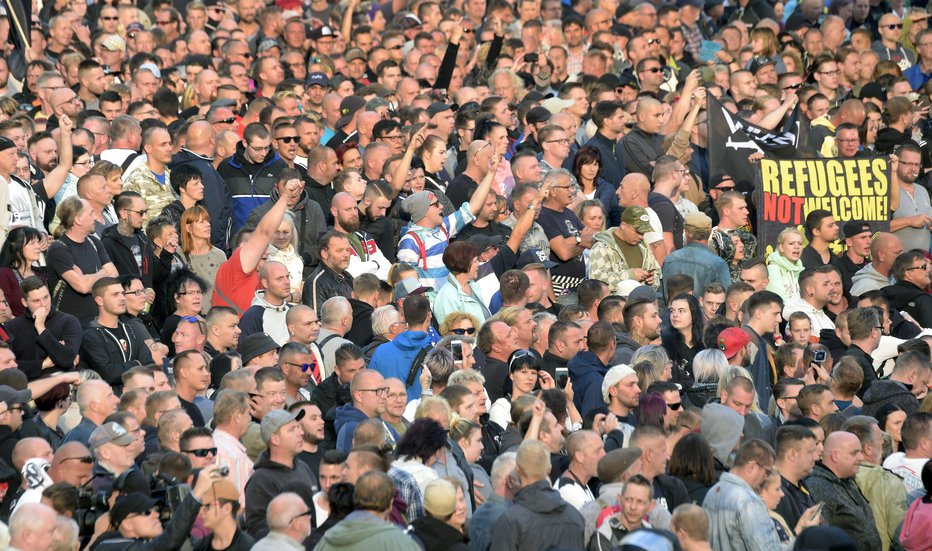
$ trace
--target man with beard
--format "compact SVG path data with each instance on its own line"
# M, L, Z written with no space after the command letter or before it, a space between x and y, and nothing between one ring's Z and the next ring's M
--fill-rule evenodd
M870 225L866 222L850 221L843 226L845 249L845 254L833 258L831 264L839 270L845 296L849 295L854 274L866 266L870 255L870 248L873 232Z
M623 318L627 333L617 335L618 340L616 354L616 358L630 358L635 350L654 341L659 339L661 322L657 305L654 301L646 300L631 300L624 307ZM622 352L626 349L631 353L627 356Z
M753 377L754 385L759 397L759 403L769 403L772 385L776 376L775 370L771 359L773 350L768 350L769 345L764 336L770 334L776 334L779 330L779 325L781 321L782 300L780 296L770 291L763 290L756 292L750 296L746 302L747 312L746 323L743 328L748 334L751 340L751 358L748 368Z
M391 205L392 191L384 181L379 181L368 184L362 200L358 205L360 225L359 229L369 233L375 242L376 246L392 263L395 257L395 242L393 228L391 220L386 214Z
M375 274L380 280L388 280L388 273L391 263L379 249L373 237L364 231L360 230L359 209L355 198L347 192L340 192L335 195L332 202L331 211L334 218L334 231L346 237L350 244L350 254L349 263L346 269L354 278L365 273Z
M303 344L308 347L319 369L311 372L311 376L314 380L314 385L320 385L322 378L323 355L315 342L320 332L321 324L316 311L304 305L295 305L289 309L285 319L287 329L290 337L288 342Z
M834 321L838 314L848 309L849 302L843 291L843 285L840 271L833 265L828 265L830 269L826 272L828 276L830 289L829 291L828 304L822 309L830 320Z
M329 449L324 446L324 418L320 409L315 403L308 401L301 401L291 404L288 408L289 413L294 413L300 410L304 410L304 415L300 422L303 432L302 451L297 455L296 460L303 462L309 466L314 473L320 473L320 464L324 454Z
M829 304L831 288L828 272L834 272L835 268L825 265L821 265L816 267L806 268L799 276L800 297L789 299L783 310L783 317L788 319L791 314L800 311L806 314L811 322L812 334L817 336L824 330L834 331L835 325L822 309Z
M352 248L349 240L345 235L335 232L327 232L320 240L320 263L313 273L306 279L301 303L310 306L319 312L324 302L328 299L334 297L352 297L353 277L346 271L349 266Z
M913 144L908 144L900 147L896 154L898 159L895 170L896 178L900 188L901 197L906 196L894 213L890 226L890 232L900 238L905 251L916 249L927 251L930 245L930 236L929 227L932 222L932 205L930 205L929 194L924 186L914 184L921 172L922 156L919 148Z
M299 343L290 342L283 345L279 352L279 358L278 365L285 378L286 396L286 404L289 405L310 399L310 393L304 388L309 384L311 377L311 372L317 367L314 363L314 359L307 347Z

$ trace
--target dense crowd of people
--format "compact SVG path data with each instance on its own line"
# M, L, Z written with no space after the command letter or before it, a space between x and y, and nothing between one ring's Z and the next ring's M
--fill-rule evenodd
M0 10L0 276L0 548L22 551L95 550L643 550L647 551L924 550L932 543L932 207L928 171L932 166L932 34L926 9L897 0L391 0L69 1L49 1ZM798 117L797 132L821 158L888 159L890 220L865 222L850 212L812 211L769 244L758 233L754 187L737 168L762 159L731 154L723 167L709 126L714 108L767 133Z

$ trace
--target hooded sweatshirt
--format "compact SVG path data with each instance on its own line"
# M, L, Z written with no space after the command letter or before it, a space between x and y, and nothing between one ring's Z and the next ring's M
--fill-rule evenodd
M744 426L744 418L734 410L720 403L708 403L703 407L702 412L701 434L707 441L712 449L714 458L724 466L730 468L733 463L735 449L741 437Z
M569 374L574 390L574 404L579 412L583 415L596 408L605 407L601 387L608 368L597 355L589 351L580 351L568 364Z
M914 501L908 509L903 523L900 538L900 543L907 549L929 549L929 542L932 541L932 502L927 501L928 498L922 498Z
M271 147L261 163L254 163L245 157L245 146L238 142L236 151L232 156L221 162L217 171L226 183L232 196L233 210L233 230L238 231L244 224L252 210L267 201L280 173L286 166L275 150Z
M348 453L352 447L355 430L357 425L369 418L366 414L357 408L351 403L336 407L334 425L337 436L336 448ZM400 437L395 429L383 421L382 423L389 435L389 439L393 442L397 441Z
M775 251L768 256L768 267L769 283L766 289L770 291L774 292L783 298L785 302L800 297L798 280L799 274L803 271L804 267L801 261L791 262L778 251Z
M420 551L419 546L408 536L397 527L388 523L369 512L363 511L354 511L343 520L335 525L326 532L314 550L319 551Z
M249 308L244 312L239 324L242 338L255 333L265 332L280 346L285 344L290 338L286 323L286 316L290 307L287 301L277 306L268 303L265 299L265 291L256 291L255 296Z
M880 409L887 404L894 404L902 409L910 416L919 411L919 402L906 385L898 381L887 379L873 382L864 394L863 399L864 404L861 411L862 415L876 416Z
M413 363L421 350L432 345L427 332L421 331L405 331L392 341L379 347L373 355L369 368L377 371L385 378L395 377L405 382L408 378ZM421 368L419 365L415 372L414 382L407 389L408 401L420 398L422 390L419 378Z
M271 460L268 451L261 453L255 464L253 473L245 484L244 492L246 505L245 510L245 523L246 529L254 538L258 539L265 536L269 530L266 520L266 509L273 498L279 494L293 488L307 489L308 495L314 495L319 489L317 483L317 476L306 463L298 460L293 460L293 468Z
M516 492L513 505L502 515L495 527L491 551L500 551L517 549L538 550L555 548L566 549L584 549L584 521L580 513L561 498L558 492L551 487L548 480L541 480L525 486Z
M899 311L906 311L923 328L932 328L932 295L911 282L905 281L899 281L894 284L883 288L883 293L890 301L892 307Z
M857 272L852 278L852 284L850 293L853 297L857 297L868 291L881 289L890 285L890 277L886 276L882 274L874 268L872 263L869 264Z

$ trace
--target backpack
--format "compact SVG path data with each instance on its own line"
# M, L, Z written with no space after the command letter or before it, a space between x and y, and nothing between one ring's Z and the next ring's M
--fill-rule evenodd
M409 229L405 235L410 235L417 245L419 253L419 262L422 268L425 272L428 268L427 263L427 253L425 244L418 234L416 230L411 230ZM443 233L447 241L449 241L449 234L445 227L441 224L439 227Z

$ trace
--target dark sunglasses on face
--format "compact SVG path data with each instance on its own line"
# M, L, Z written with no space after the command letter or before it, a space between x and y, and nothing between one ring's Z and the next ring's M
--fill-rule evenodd
M212 448L199 449L187 450L183 450L183 453L188 453L200 458L205 458L212 455L216 456L217 452L217 448L216 447Z
M296 136L283 136L275 139L284 143L298 143L300 137Z
M473 335L476 331L474 327L468 328L455 328L450 331L457 335Z
M230 118L215 121L214 125L215 124L231 124L236 122L236 117L232 117Z

